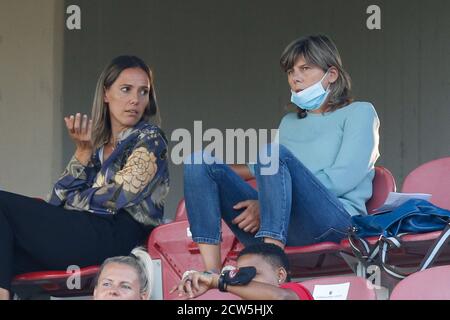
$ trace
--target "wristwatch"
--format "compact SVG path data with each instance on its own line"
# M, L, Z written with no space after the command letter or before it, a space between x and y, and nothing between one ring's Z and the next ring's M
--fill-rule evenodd
M254 277L255 277L256 273L256 268L252 266L248 266L250 267L245 267L237 269L231 270L226 270L222 272L218 279L218 287L219 291L223 292L227 292L228 284L233 286L238 285L245 285L251 282Z

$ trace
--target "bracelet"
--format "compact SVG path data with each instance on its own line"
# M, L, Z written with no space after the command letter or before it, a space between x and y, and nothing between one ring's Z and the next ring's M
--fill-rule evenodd
M211 269L209 270L203 271L203 273L208 274L219 274L218 270L216 269Z
M246 285L252 281L256 274L256 268L252 266L248 267L243 267L238 269L230 270L226 270L222 272L218 280L218 289L223 292L227 291L227 285L236 286L242 286Z
M236 267L231 265L227 265L223 267L220 273L224 273L226 271L236 270Z
M227 284L225 280L225 277L226 275L229 271L221 274L218 279L218 287L219 291L223 292L227 292Z

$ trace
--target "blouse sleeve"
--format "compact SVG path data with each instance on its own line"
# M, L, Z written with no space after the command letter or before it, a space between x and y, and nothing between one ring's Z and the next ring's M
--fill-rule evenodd
M97 173L97 171L91 160L86 166L79 162L77 158L73 156L62 174L47 197L47 202L56 206L61 206L65 204L69 195L73 193L82 191L91 187L93 180Z
M151 134L143 134L138 140L122 169L115 174L107 183L104 181L105 177L103 172L99 172L93 185L86 188L73 189L67 193L66 199L66 207L78 210L83 210L98 213L113 213L122 208L125 208L139 203L151 193L152 187L166 177L164 174L167 169L167 162L166 158L167 148L167 143L161 133Z

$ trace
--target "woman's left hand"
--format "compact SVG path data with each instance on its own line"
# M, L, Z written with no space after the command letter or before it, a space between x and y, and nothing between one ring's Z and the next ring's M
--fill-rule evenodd
M246 232L252 233L256 233L259 229L260 225L260 219L259 200L248 200L237 203L233 208L237 210L244 208L247 208L243 212L234 219L232 220L233 224L237 224L239 228Z

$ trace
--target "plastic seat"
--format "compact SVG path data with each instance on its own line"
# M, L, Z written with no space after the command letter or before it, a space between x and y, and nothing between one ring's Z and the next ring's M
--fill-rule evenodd
M80 288L69 289L67 285L67 280L73 273L59 270L32 272L24 274L18 275L13 279L12 284L13 292L18 295L22 299L29 299L41 296L46 296L50 295L59 297L74 296L81 296L91 294L95 285L94 281L99 270L100 266L88 266L79 270L80 282ZM41 201L45 201L44 199L37 197L34 198Z
M403 185L402 192L407 193L428 193L432 195L429 201L438 206L450 210L450 157L446 157L428 162L420 166L407 175ZM441 231L429 232L431 233L413 234L404 235L401 239L402 241L402 247L397 254L393 254L393 262L399 265L418 265L432 244L440 235ZM440 254L436 262L437 265L450 263L450 248L448 245Z
M450 266L435 267L419 272L413 274L404 279L397 284L391 294L390 300L450 300Z
M395 180L391 172L387 169L383 167L375 167L375 176L373 182L373 195L371 199L366 203L366 208L369 215L374 213L374 210L382 206L388 196L390 192L396 192L396 185ZM350 246L348 239L341 240L342 247L347 251L351 251ZM371 244L378 242L378 237L372 237L367 239Z
M33 272L19 275L14 278L12 282L12 291L22 299L30 299L38 297L46 297L50 296L61 297L66 297L83 296L92 294L95 285L94 281L99 270L99 266L89 266L80 269L79 273L80 281L80 287L72 289L68 288L67 283L68 278L74 274L63 271L47 271Z
M428 193L433 195L429 201L440 207L450 210L450 157L434 160L426 163L413 170L405 179L403 185L402 192L407 193Z
M409 173L405 179L402 190L403 193L426 193L433 194L430 201L436 205L450 210L450 157L447 157L425 163ZM442 231L435 231L435 232L415 234L407 234L400 237L402 243L401 247L390 251L389 256L389 263L399 267L417 267L424 257L433 243L440 235ZM437 265L445 264L450 262L450 248L447 246L440 254L435 263ZM341 243L347 253L351 254L351 248L348 239L344 239ZM378 237L372 237L365 239L372 245L378 241Z
M191 240L189 232L189 224L187 220L183 220L159 226L153 230L148 240L148 251L153 260L160 260L161 270L160 274L162 283L162 296L165 300L172 299L177 299L177 294L168 294L172 287L178 283L185 271L190 270L203 270L203 263L198 246ZM223 264L232 247L234 240L234 236L225 223L222 223L222 230L224 230L222 237L221 255Z
M420 166L407 175L403 185L402 192L407 193L428 193L432 195L429 201L438 206L450 210L450 157L446 157L428 162ZM418 264L422 258L427 252L430 246L440 235L442 231L437 231L428 233L404 235L401 239L403 244L402 254L406 264ZM446 263L450 262L450 248L446 247L440 254L436 262L438 264Z
M320 278L304 281L300 283L307 288L312 295L316 286L328 286L333 285L344 284L349 283L349 290L347 295L346 300L375 300L377 299L375 290L371 283L365 279L361 277L353 276L341 276L337 277L330 277ZM314 298L317 300L317 297Z
M179 203L177 207L174 221L180 221L187 220L187 214L184 197Z
M368 214L372 214L374 210L382 206L388 196L390 192L396 192L396 185L395 180L391 172L387 169L378 165L375 169L375 175L372 183L373 187L373 193L371 198L366 203L366 207Z

